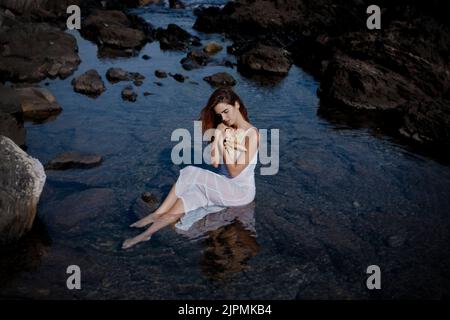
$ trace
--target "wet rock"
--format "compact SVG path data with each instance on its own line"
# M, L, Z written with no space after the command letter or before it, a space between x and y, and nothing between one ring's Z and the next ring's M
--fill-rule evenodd
M179 73L175 74L170 73L168 74L172 77L177 81L180 82L184 82L187 77L186 77L181 74L177 74Z
M287 0L281 5L276 1L251 1L237 0L226 4L223 8L208 8L196 10L198 18L193 28L205 32L224 32L234 40L231 53L241 56L258 41L274 47L287 48L295 63L322 79L320 91L322 100L329 100L343 111L350 114L360 110L376 110L378 115L384 115L382 122L391 122L391 117L402 119L389 126L400 129L401 134L421 143L445 145L450 143L447 131L450 115L447 108L450 77L448 58L450 49L450 25L442 13L448 6L443 1L431 6L420 2L406 3L387 3L383 5L383 29L379 32L360 31L366 16L359 14L369 6L365 1L357 1L334 3L329 0L321 0L314 3L300 0Z
M26 24L15 22L11 27L3 26L0 29L0 42L2 45L0 48L0 81L30 82L39 81L47 77L56 77L65 78L72 74L80 62L77 50L76 40L73 36L47 24L41 23L28 23Z
M149 4L159 4L163 2L163 0L126 0L125 2L128 7L141 7L145 6Z
M0 135L0 184L2 187L0 189L0 242L7 242L16 240L31 228L36 214L37 206L46 178L43 166L38 160L31 157L21 149L10 139Z
M141 81L145 79L145 77L141 74L137 72L129 72L124 70L120 68L111 68L107 70L106 77L110 83L116 83L120 81Z
M178 0L169 0L169 4L170 8L175 9L183 9L185 8L185 4L182 2Z
M142 193L141 198L144 201L149 204L157 204L158 202L157 198L151 193L147 191L146 191Z
M288 73L292 63L289 57L289 53L287 51L280 48L263 45L260 44L238 57L238 70L253 73L265 73L279 75L284 75Z
M166 29L158 28L156 32L156 37L160 43L160 48L163 50L184 50L188 49L190 45L198 46L201 45L200 40L198 37L193 36L182 28L175 24L169 24Z
M17 118L9 114L4 113L0 111L0 136L4 136L9 138L16 144L21 147L25 145L26 141L26 131L23 125L23 122L18 121Z
M137 19L131 19L121 11L113 10L96 10L82 22L82 27L80 31L83 36L88 39L95 42L100 46L111 47L121 49L131 49L140 48L149 40L148 37L144 31L151 28L147 26L142 26L143 22ZM141 25L141 29L136 25L135 21L138 21Z
M128 86L124 88L121 93L122 99L125 100L132 102L135 102L137 99L137 95L134 91L132 87L133 86Z
M18 100L17 92L12 88L4 86L0 84L0 134L9 138L15 143L20 146L24 146L26 139L26 131L23 125L23 114L19 99Z
M403 135L420 143L430 143L441 146L446 145L450 145L450 99L438 98L439 99L428 100L424 100L408 108L404 107L407 111L403 119L403 123L399 131Z
M209 55L204 52L200 50L193 50L188 53L186 57L183 58L180 62L185 70L190 70L202 67L207 65L210 60L210 59Z
M235 79L229 74L225 72L220 72L209 76L203 78L203 79L210 84L215 87L230 86L234 86L236 83Z
M91 188L68 196L62 199L52 202L50 208L46 210L43 218L50 229L74 232L83 227L88 223L92 224L95 219L107 215L116 210L118 204L113 190L105 188Z
M100 165L102 161L102 156L95 154L88 154L77 152L65 152L60 154L54 159L48 162L45 166L45 170L63 170L75 168L85 168L83 169L95 167Z
M204 52L210 55L216 54L216 53L220 52L223 48L222 46L216 43L212 42L207 44L206 44L203 49Z
M167 73L161 70L155 70L155 76L159 78L165 78L167 77Z
M23 113L25 119L31 119L36 120L45 119L49 117L60 113L62 110L61 106L57 103L56 99L51 92L46 89L37 87L25 87L21 88L16 88L15 90L18 96Z
M394 248L401 247L405 242L405 237L401 235L392 235L394 236L390 236L387 240L387 244L391 247Z
M159 201L156 196L155 196L151 193L147 191L142 194L140 198L136 199L131 208L131 211L135 214L138 219L140 219L146 216L154 211L158 208Z
M17 92L13 88L0 84L0 97L1 95L0 104L0 112L13 115L18 115L22 113L22 109L20 103L20 101L17 95Z
M99 95L106 90L105 86L100 76L96 70L90 69L78 77L73 79L72 82L75 91L86 95L95 97Z

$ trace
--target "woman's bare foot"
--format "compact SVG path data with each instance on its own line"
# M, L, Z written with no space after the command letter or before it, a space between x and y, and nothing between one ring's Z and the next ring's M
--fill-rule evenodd
M159 216L155 213L153 213L137 221L130 225L131 226L129 227L140 228L147 226L147 225L152 223L155 222L158 217Z
M127 249L141 242L150 240L152 236L148 236L143 233L135 237L131 238L125 240L122 245L122 249Z

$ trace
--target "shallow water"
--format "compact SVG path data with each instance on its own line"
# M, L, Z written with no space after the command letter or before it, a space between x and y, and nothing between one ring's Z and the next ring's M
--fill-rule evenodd
M27 123L27 153L45 163L61 152L74 150L101 154L104 160L98 168L47 172L47 181L39 206L39 219L31 233L15 246L2 249L0 264L0 297L52 299L58 298L129 299L297 299L435 298L448 297L450 278L448 247L449 243L450 167L419 154L375 130L342 126L318 116L317 81L294 65L279 83L268 85L243 77L234 69L211 65L192 71L183 70L179 61L186 53L160 50L158 42L147 44L136 58L98 59L96 46L72 31L77 40L82 61L74 77L93 67L102 75L107 89L100 97L93 99L74 92L70 83L73 77L63 80L44 80L63 108L63 112L52 121L41 124ZM170 151L176 143L169 140L173 129L183 127L193 131L193 123L213 89L202 77L225 70L237 80L236 90L246 104L252 122L257 128L280 129L280 167L277 175L261 176L257 166L255 207L243 212L212 216L197 225L197 237L190 237L169 227L159 232L148 242L124 252L120 248L122 240L138 233L127 226L138 218L131 211L136 200L146 189L161 199L169 191L181 167L170 163ZM201 38L202 42L217 41L225 47L231 43L218 34L201 34L191 28L195 20L191 9L173 10L153 5L153 11L141 9L135 11L156 27L175 23ZM134 88L138 95L136 103L122 101L120 92L128 83L109 84L104 76L109 67L120 67L128 71L138 71L146 77L142 86ZM366 287L366 267L374 264L380 266L382 273L382 291L369 291ZM82 272L82 291L66 289L66 267L73 264L80 265ZM184 84L171 78L159 79L153 75L156 69L190 76ZM223 49L214 59L236 60ZM70 215L83 216L81 224L74 224ZM151 56L150 60L141 59L144 54ZM144 91L152 92L150 96L143 96Z

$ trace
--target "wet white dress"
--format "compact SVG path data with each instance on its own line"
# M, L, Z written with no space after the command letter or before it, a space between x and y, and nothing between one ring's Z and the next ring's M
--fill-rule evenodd
M176 225L177 229L188 230L194 223L210 213L219 211L229 207L246 205L252 202L255 197L255 187L254 170L257 163L258 149L248 165L243 169L239 175L233 178L229 173L225 164L220 164L220 174L198 167L190 165L180 170L179 176L175 185L175 193L183 202L185 213ZM237 158L241 153L237 151Z

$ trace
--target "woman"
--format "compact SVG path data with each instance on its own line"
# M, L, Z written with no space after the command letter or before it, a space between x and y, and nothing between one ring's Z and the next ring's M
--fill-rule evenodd
M221 175L205 169L193 166L188 166L180 170L179 177L166 198L157 210L130 226L140 228L152 224L147 230L137 236L124 241L122 248L127 249L140 242L149 240L154 233L164 227L175 222L191 211L201 207L212 206L239 206L247 204L254 200L255 194L254 170L257 160L259 141L259 134L257 129L250 124L245 106L237 94L230 88L219 88L213 92L206 105L201 112L200 119L202 123L202 131L205 132L210 129L214 129L214 138L211 149L211 162L214 167L220 167Z

